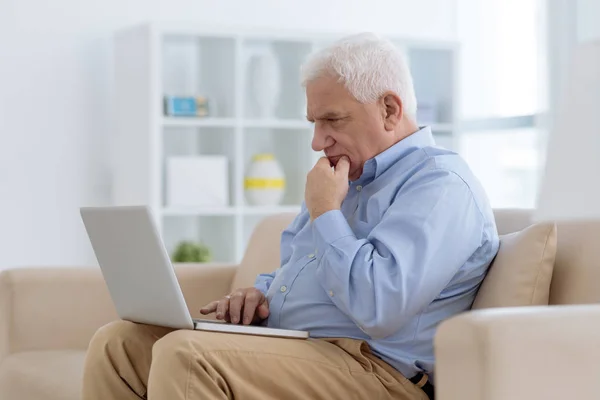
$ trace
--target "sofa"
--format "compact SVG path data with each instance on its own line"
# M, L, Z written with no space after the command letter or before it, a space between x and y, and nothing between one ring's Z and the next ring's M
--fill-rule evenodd
M500 308L470 311L449 319L441 324L435 339L436 367L436 399L441 400L600 399L600 305L596 305L600 300L600 222L558 222L558 244L548 306ZM0 274L0 400L74 400L80 398L82 367L88 342L97 329L117 317L99 268L90 267L33 267L4 270ZM257 273L275 270L279 263L279 235L293 217L292 213L266 217L254 230L240 265L219 264L175 265L176 273L193 317L200 317L199 307L226 294L233 288L251 285ZM506 233L521 230L531 223L531 212L524 210L495 210L499 233Z

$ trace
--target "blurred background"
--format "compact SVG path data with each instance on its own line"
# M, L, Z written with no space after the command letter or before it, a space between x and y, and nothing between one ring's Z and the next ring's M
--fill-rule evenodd
M419 102L419 123L432 125L438 143L462 154L485 186L493 207L534 208L545 152L547 136L571 54L578 43L600 38L600 2L596 0L328 0L278 1L132 0L80 1L0 0L0 268L30 265L96 265L79 213L80 206L119 204L149 204L155 211L157 222L171 256L187 253L182 245L187 241L204 243L212 261L239 261L251 230L259 219L270 213L297 211L302 198L303 178L318 155L310 150L311 127L303 120L304 100L297 73L304 57L342 35L370 30L390 38L405 52L411 66Z

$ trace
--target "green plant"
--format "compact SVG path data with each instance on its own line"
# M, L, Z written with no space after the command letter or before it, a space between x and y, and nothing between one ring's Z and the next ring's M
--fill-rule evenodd
M181 241L177 246L172 256L172 261L178 263L206 262L211 261L212 257L211 251L207 246L202 243L197 243L190 241Z

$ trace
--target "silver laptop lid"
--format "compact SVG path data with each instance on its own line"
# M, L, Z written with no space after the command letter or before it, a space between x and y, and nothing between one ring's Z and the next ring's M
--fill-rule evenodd
M147 206L121 206L117 207L85 207L80 210L83 221L94 251L118 314L123 319L136 322L178 328L193 329L193 322L165 248L150 211Z

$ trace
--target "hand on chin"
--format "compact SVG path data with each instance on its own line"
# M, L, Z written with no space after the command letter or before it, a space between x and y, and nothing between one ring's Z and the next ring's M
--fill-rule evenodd
M347 157L339 158L333 171L331 167L332 160L323 156L316 164L307 176L305 192L305 202L312 220L326 212L335 209L340 209L342 203L348 191L348 178L349 162Z

